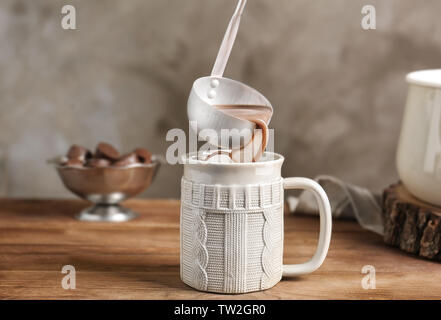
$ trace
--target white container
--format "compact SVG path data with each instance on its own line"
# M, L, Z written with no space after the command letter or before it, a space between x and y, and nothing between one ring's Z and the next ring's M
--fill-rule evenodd
M323 189L315 181L304 178L281 178L281 169L284 158L278 154L265 153L261 161L253 163L210 163L194 160L194 155L186 156L181 191L181 258L181 279L188 285L198 290L221 293L243 293L267 289L278 283L283 276L295 276L313 272L323 263L329 247L332 221L329 201ZM284 189L307 189L313 192L318 202L320 210L320 232L317 250L310 262L296 265L283 265L283 212L284 204L283 197Z
M424 70L411 73L406 77L409 84L409 91L407 101L401 132L397 155L397 167L400 178L409 191L418 198L429 203L436 205L441 206L441 69L437 70Z

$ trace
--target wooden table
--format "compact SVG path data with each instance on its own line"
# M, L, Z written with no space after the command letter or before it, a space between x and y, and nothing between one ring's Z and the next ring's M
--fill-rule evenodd
M221 295L198 292L183 284L179 276L179 202L174 200L130 200L125 205L142 214L137 220L120 224L88 223L76 221L72 216L85 206L85 202L70 200L37 201L25 200L0 200L0 298L18 299L224 299L404 299L441 298L441 264L421 259L384 245L381 236L362 230L354 221L335 221L330 251L324 265L313 274L291 279L285 279L271 290L243 295ZM286 263L298 263L307 260L313 253L317 240L318 218L291 216L285 217L285 249L284 258ZM60 284L64 276L61 272L63 265L73 265L76 270L76 290L64 290ZM361 271L364 265L373 265L376 270L376 289L363 289L361 283L364 276Z

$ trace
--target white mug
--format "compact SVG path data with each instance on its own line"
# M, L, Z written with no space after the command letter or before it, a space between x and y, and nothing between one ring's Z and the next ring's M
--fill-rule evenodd
M411 73L406 77L409 84L409 91L402 126L400 139L397 154L397 167L399 176L403 183L412 194L421 199L432 204L441 206L441 69L437 70L424 70Z
M195 154L185 156L181 192L180 253L180 272L182 281L193 288L203 291L222 293L243 293L268 289L277 284L283 276L297 276L313 272L321 266L327 254L330 242L332 223L330 203L322 187L314 181L306 178L281 178L281 169L284 159L281 155L266 152L258 163L226 163L199 161ZM283 227L284 189L304 189L312 191L319 205L320 217L320 232L318 246L312 259L305 263L293 265L283 265Z

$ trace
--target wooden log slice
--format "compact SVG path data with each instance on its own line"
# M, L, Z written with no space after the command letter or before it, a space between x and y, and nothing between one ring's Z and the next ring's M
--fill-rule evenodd
M403 250L410 253L416 254L422 257L434 260L441 261L441 208L422 201L414 197L405 187L402 183L397 183L387 188L383 194L383 210L382 210L384 225L384 241L388 244L398 247Z

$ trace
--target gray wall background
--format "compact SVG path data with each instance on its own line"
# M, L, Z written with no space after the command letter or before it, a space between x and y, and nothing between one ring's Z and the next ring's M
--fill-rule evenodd
M236 0L68 0L1 0L0 9L0 152L6 165L0 177L5 195L17 197L62 197L70 195L63 187L53 168L44 163L47 158L64 153L73 142L93 148L98 141L108 141L125 151L144 145L157 154L165 154L167 146L165 135L170 128L187 128L186 100L194 79L209 74L228 21L236 4ZM343 179L378 191L397 179L394 159L407 88L404 79L405 74L416 69L441 67L441 0L313 0L249 0L226 76L245 82L264 93L276 108L271 125L275 130L275 149L286 156L284 171L285 176L314 176L318 174L331 174ZM156 182L144 195L148 197L179 197L180 166L163 167ZM365 31L360 28L361 9L364 4L374 4L377 10L377 30ZM61 6L72 3L77 9L77 31L61 29Z

